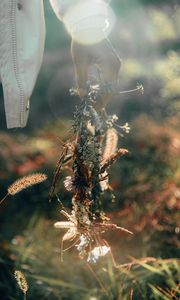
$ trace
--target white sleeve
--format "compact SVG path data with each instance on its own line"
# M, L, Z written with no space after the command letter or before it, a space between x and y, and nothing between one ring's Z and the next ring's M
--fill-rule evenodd
M49 0L50 3L52 8L56 15L58 19L63 20L63 17L68 10L69 9L74 5L79 3L77 2L80 2L80 0Z
M45 26L44 17L43 0L18 1L18 5L16 0L9 1L5 0L0 0L0 73L2 82L6 116L7 128L24 127L26 124L29 111L29 100L32 94L40 68L42 63L45 37Z

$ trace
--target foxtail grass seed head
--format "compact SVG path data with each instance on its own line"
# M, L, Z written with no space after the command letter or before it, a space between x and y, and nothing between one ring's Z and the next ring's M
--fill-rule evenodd
M23 177L17 180L11 185L9 186L8 190L8 194L10 195L14 195L18 193L24 189L31 186L42 182L46 180L48 176L42 173L36 173L38 174L34 174L27 176Z
M18 270L15 270L14 275L15 278L19 287L25 295L27 292L29 287L25 276L24 273Z

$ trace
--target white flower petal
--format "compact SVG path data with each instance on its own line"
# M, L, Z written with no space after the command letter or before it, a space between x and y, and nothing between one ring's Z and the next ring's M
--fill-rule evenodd
M111 247L103 246L99 246L101 247L96 247L91 251L93 255L100 257L98 256L104 256L109 252L110 248Z
M110 251L110 247L104 246L98 246L100 247L95 247L89 254L87 261L89 262L96 263L96 261L97 261L99 257L104 256Z

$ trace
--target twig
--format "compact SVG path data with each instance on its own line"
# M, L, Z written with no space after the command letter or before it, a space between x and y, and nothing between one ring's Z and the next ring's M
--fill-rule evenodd
M4 202L9 195L9 194L8 192L0 202L0 205Z
M96 274L93 269L87 261L86 264L89 269L99 284L101 288L108 298L109 299L111 300L111 298L110 298L108 293L103 284Z

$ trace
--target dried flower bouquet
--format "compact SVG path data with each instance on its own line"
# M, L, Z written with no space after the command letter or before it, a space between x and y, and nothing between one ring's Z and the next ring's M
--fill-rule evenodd
M111 188L108 182L108 171L111 165L115 162L118 157L128 153L127 149L118 148L118 133L114 128L118 119L116 115L107 115L105 109L99 111L95 108L98 100L106 91L98 85L90 85L88 94L77 108L74 117L74 122L72 127L73 133L73 139L65 143L59 160L57 164L50 193L50 200L54 194L57 181L62 168L65 164L71 169L72 175L65 178L64 185L67 190L73 192L72 203L72 209L71 214L68 214L65 209L60 210L67 219L67 221L60 221L55 223L54 226L61 229L64 228L69 230L64 235L62 239L62 245L61 249L63 254L63 241L71 241L71 245L68 249L75 245L79 253L79 257L87 259L88 262L95 262L99 257L107 254L110 250L109 244L102 238L102 234L108 230L115 230L121 233L133 234L132 232L126 229L111 223L102 210L100 198L105 191ZM123 131L129 132L129 127L127 123L123 126L119 126ZM70 93L74 93L73 89Z

